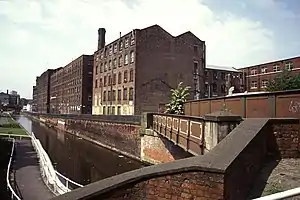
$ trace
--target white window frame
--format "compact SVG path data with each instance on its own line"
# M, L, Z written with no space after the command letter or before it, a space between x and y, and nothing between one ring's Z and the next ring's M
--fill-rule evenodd
M263 80L262 79L261 88L266 88L268 83L268 80Z
M257 75L257 69L251 69L250 74L253 75Z
M263 67L262 69L261 67L261 73L264 74L268 72L268 68L267 67Z
M279 72L280 70L280 66L278 65L273 65L273 72Z
M251 84L251 89L256 89L258 85L257 81L252 81Z
M290 72L293 68L293 62L288 62L286 63L285 64L285 69L289 70Z
M129 38L126 38L125 41L125 48L128 48L129 44Z
M135 58L135 55L133 50L130 54L130 62L133 63Z
M128 54L125 54L124 60L124 64L127 65L129 60L128 58Z

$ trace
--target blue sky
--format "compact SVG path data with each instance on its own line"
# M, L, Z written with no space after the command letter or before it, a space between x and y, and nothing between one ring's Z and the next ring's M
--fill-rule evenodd
M95 51L97 44L97 29L105 26L107 33L107 43L117 38L120 32L126 33L135 28L143 28L157 23L174 35L190 30L201 39L207 42L207 63L211 65L242 67L278 59L286 58L300 55L300 41L298 36L300 32L300 1L294 0L173 0L50 0L0 0L0 90L16 90L24 97L31 98L35 78L48 68L56 68L65 65L82 54L91 54Z

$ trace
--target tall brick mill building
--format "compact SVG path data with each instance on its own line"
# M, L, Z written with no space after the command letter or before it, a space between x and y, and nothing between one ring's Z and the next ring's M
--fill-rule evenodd
M195 96L204 97L204 90L205 46L205 42L202 41L189 31L175 37L156 24L144 29L135 29L131 32L124 35L107 45L105 45L105 35L106 31L103 27L98 30L98 48L94 55L93 101L93 114L108 114L131 115L149 111L157 111L159 103L168 101L170 96L170 89L176 87L178 83L182 81L186 85L191 86L191 93L189 99L193 99Z
M91 114L92 110L92 104L93 64L93 55L82 55L77 58L62 68L59 68L56 72L51 75L50 80L50 112L60 114Z

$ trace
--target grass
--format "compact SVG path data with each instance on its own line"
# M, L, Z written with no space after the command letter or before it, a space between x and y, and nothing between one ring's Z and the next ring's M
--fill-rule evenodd
M14 135L28 135L26 131L23 127L19 126L19 123L18 123L13 119L10 117L4 116L6 117L1 116L0 119L0 134L2 134L9 135L7 134Z

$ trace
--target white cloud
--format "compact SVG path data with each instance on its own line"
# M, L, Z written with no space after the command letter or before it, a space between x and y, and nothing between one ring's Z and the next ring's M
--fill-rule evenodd
M23 68L25 62L30 70L26 76L29 80L33 80L47 68L62 66L81 54L93 53L96 49L97 43L97 29L105 26L107 33L107 43L117 39L119 32L126 33L135 28L143 28L155 24L159 24L173 35L177 35L189 30L207 43L207 52L208 64L236 66L237 67L260 62L268 59L274 55L274 43L272 31L265 28L261 23L230 14L222 15L214 12L208 7L204 5L198 0L138 0L134 2L119 0L28 0L11 0L9 1L0 1L0 14L6 17L10 22L23 27L20 30L16 29L4 40L16 40L15 35L28 45L23 47L27 54L26 61L19 61L19 66L16 62L15 69ZM14 42L12 48L20 49L18 43ZM26 95L32 88L27 85ZM12 59L8 57L6 61L0 61L5 63Z

